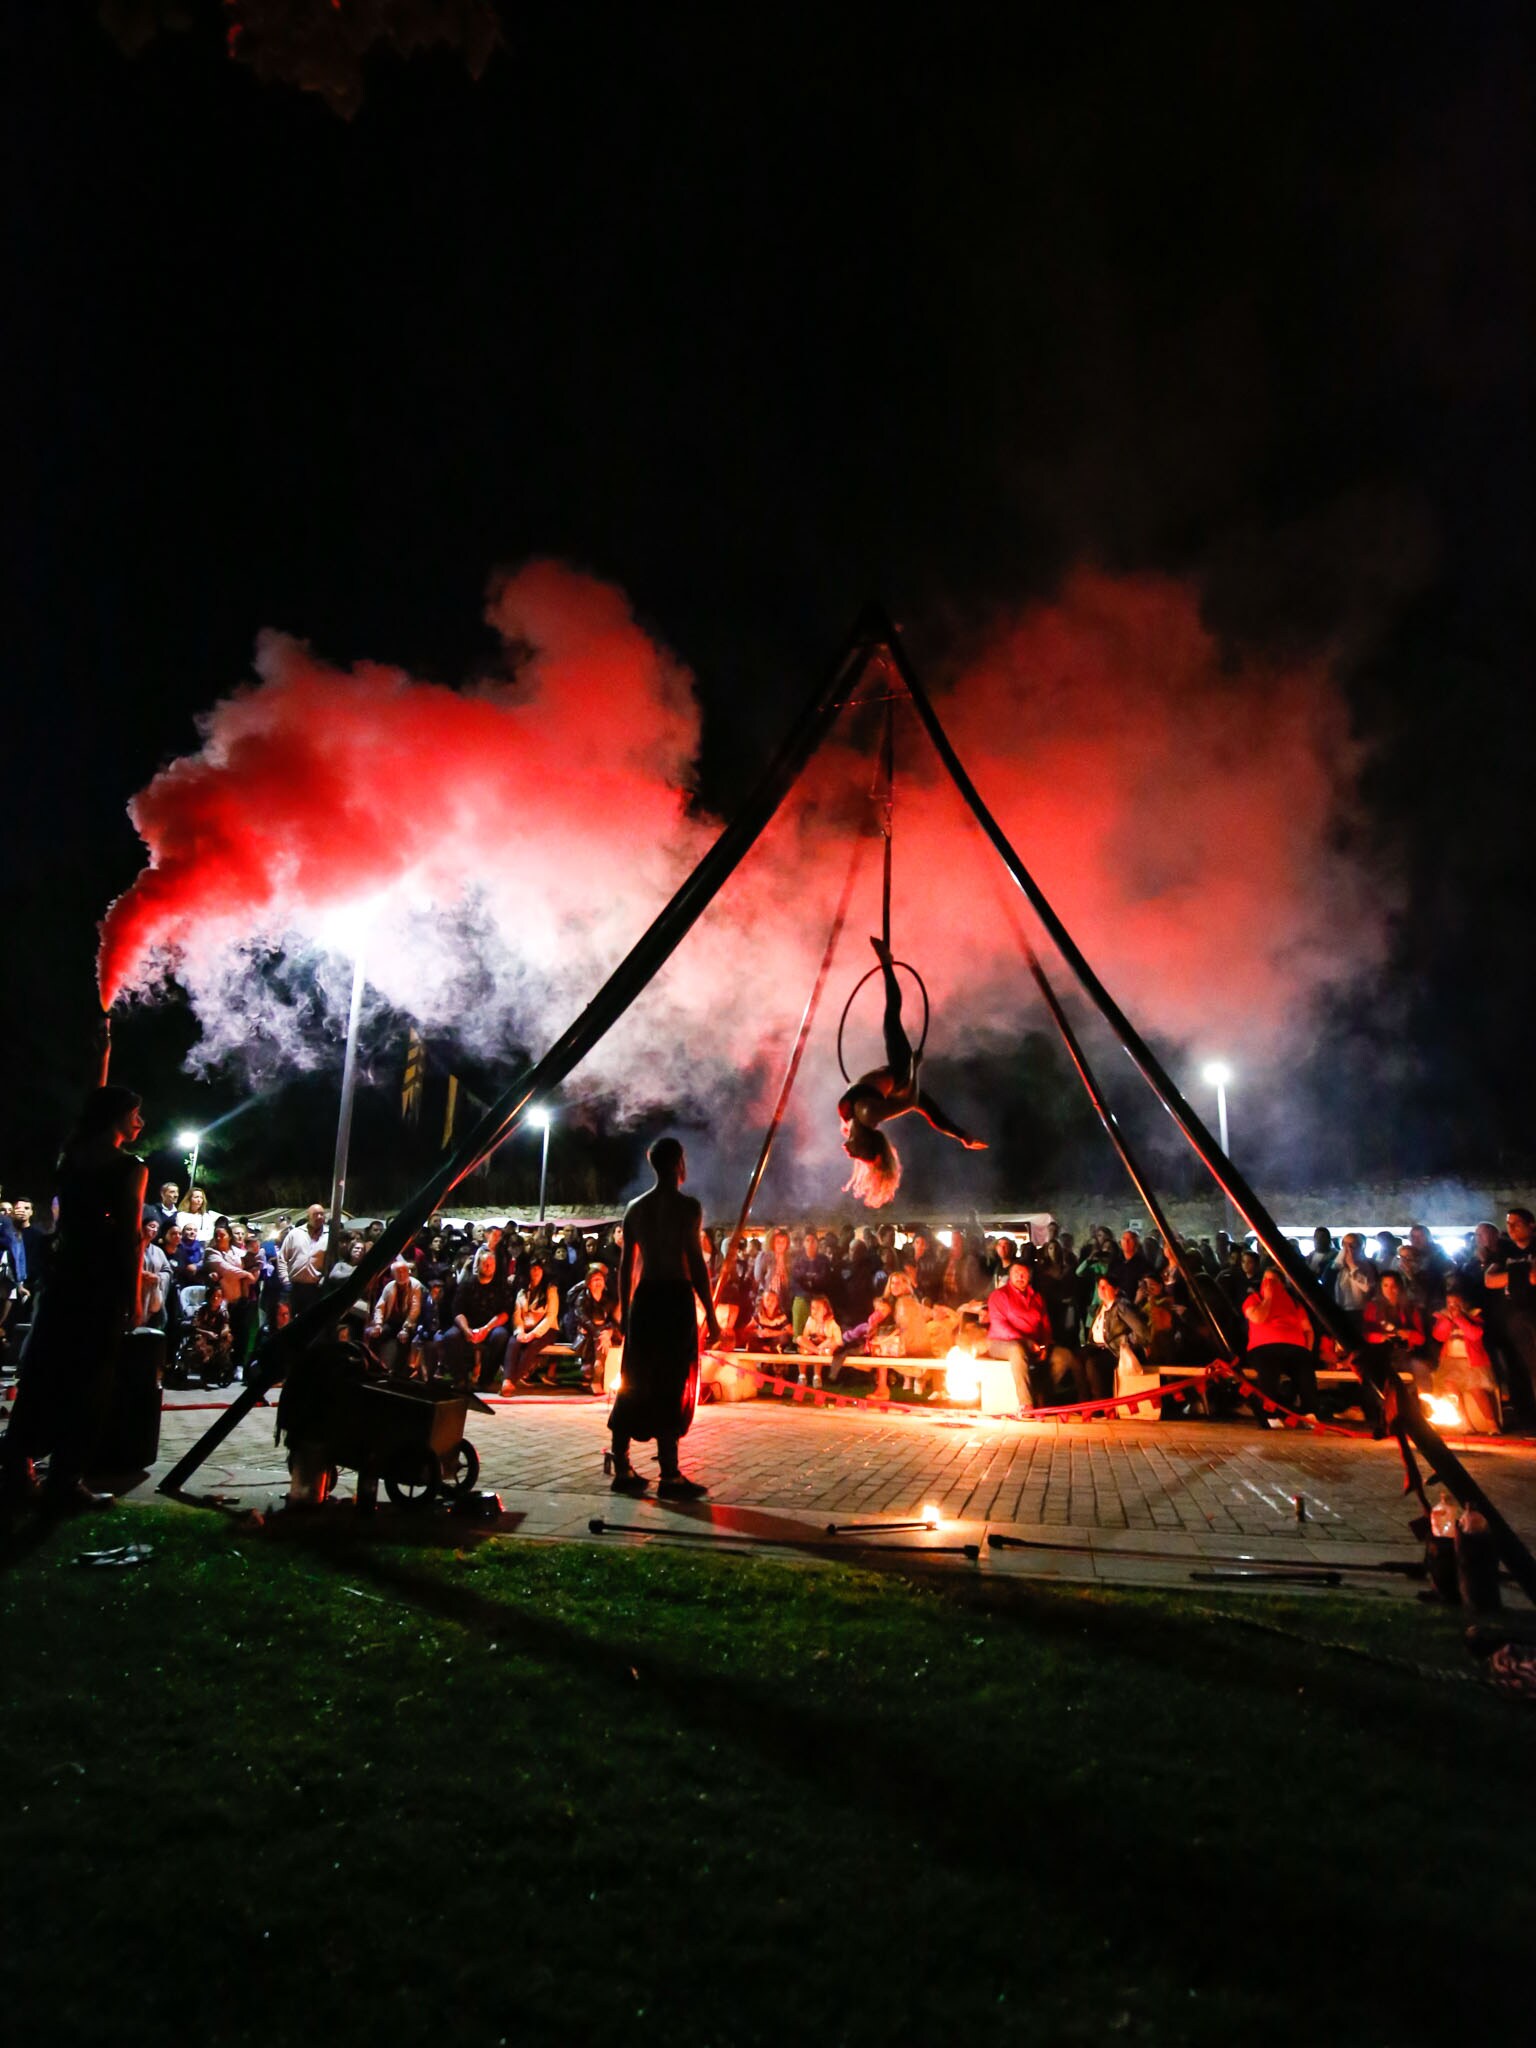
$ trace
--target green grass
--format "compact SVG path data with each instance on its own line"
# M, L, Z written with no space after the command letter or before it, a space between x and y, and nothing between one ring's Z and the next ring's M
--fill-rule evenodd
M463 1551L341 1539L282 1540L171 1509L138 1509L63 1530L0 1579L4 1911L0 2003L10 2040L266 2043L438 2035L453 2043L661 2041L670 2043L1443 2042L1474 1993L1475 2033L1529 2005L1522 1985L1536 1919L1536 1718L1471 1684L1425 1677L1304 1639L1329 1637L1459 1674L1457 1619L1396 1603L1108 1594L956 1576L918 1582L846 1567L489 1541ZM74 1567L75 1552L132 1534L156 1546L147 1568L113 1574Z

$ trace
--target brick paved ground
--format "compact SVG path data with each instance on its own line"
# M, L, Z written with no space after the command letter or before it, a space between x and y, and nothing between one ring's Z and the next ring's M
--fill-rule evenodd
M517 1534L586 1540L592 1515L650 1531L698 1526L795 1541L822 1534L828 1521L903 1519L934 1505L967 1542L992 1532L1079 1548L984 1552L988 1566L1064 1578L1188 1584L1189 1571L1215 1556L1343 1566L1416 1556L1392 1445L1259 1429L1249 1423L1060 1425L983 1422L942 1413L910 1419L858 1411L827 1412L766 1400L701 1410L685 1447L687 1468L711 1487L708 1507L684 1510L611 1497L601 1471L605 1404L578 1397L517 1400L470 1420L485 1485L500 1492ZM279 1498L287 1481L283 1456L273 1447L271 1410L251 1415L203 1468L193 1487L257 1507ZM1536 1545L1536 1452L1511 1447L1465 1451L1466 1463L1522 1534ZM186 1398L164 1415L161 1461L143 1494L212 1418ZM928 1543L959 1541L950 1526Z

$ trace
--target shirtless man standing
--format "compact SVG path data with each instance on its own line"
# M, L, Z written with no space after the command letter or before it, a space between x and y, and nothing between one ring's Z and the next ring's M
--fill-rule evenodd
M708 1488L681 1475L677 1447L692 1421L698 1386L698 1331L695 1298L703 1305L708 1342L716 1344L721 1336L700 1244L702 1217L700 1202L680 1192L686 1176L684 1149L678 1139L664 1136L652 1145L648 1154L657 1185L628 1206L624 1219L620 1295L624 1341L621 1386L610 1415L615 1492L639 1495L649 1483L630 1463L630 1443L655 1438L661 1475L656 1494L663 1499L696 1499Z

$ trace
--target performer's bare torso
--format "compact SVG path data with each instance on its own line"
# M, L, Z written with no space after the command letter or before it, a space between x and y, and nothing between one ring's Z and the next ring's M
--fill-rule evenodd
M629 1204L623 1220L625 1248L633 1247L641 1269L638 1278L692 1280L690 1255L698 1252L703 1215L699 1201L670 1186L659 1185Z

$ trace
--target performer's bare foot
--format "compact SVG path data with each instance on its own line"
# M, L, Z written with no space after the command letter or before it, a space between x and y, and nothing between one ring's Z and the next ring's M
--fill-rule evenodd
M969 1151L975 1151L989 1149L989 1142L975 1137L967 1137L962 1140L963 1148Z
M881 965L886 966L893 964L893 958L889 946L882 937L871 935L870 942Z

